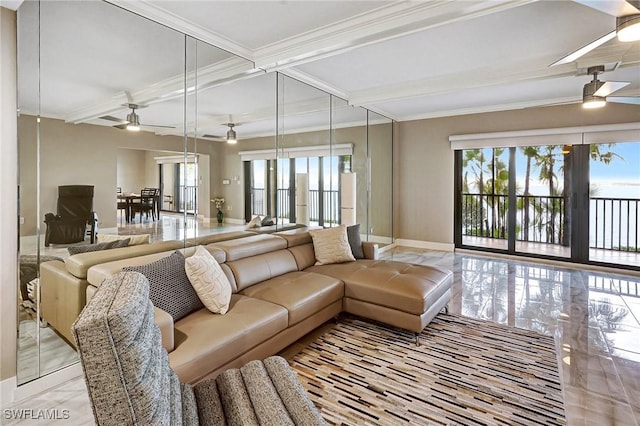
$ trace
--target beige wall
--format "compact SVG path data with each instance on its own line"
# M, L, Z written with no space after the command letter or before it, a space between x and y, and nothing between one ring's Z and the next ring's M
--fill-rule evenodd
M146 151L118 148L117 151L117 180L116 178L117 187L121 188L123 192L139 192L140 188L146 187Z
M0 257L1 261L0 276L0 355L0 400L4 406L13 383L2 382L16 376L16 344L17 288L18 279L16 255L17 251L17 226L16 215L18 202L17 197L17 165L16 84L16 15L13 11L0 6L0 160L2 164L0 168L0 205Z
M640 106L609 103L603 110L585 110L578 104L451 117L398 123L398 129L394 173L398 190L396 200L394 224L396 238L448 244L453 244L454 222L454 158L448 139L450 135L593 125L632 122L637 122L640 117Z

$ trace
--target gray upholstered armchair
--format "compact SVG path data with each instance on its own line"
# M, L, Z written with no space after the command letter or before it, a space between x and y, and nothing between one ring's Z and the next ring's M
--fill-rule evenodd
M154 321L154 310L149 298L149 283L144 275L134 272L121 272L104 281L72 326L96 423L102 425L222 425L227 424L250 425L266 424L273 425L316 425L325 423L285 360L276 356L260 361L252 361L241 368L227 370L214 379L204 381L193 386L181 383L169 364L168 356L161 344L160 332Z

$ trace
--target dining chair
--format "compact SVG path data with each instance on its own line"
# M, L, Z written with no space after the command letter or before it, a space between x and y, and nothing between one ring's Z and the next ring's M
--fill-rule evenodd
M140 214L140 219L142 222L142 214L144 213L147 219L148 219L150 212L152 217L152 221L156 219L156 212L155 208L156 198L156 188L142 188L140 195L140 201L138 202L131 203L130 207L131 211L130 213L132 218L136 216L134 215L139 212Z
M122 193L122 189L121 187L117 187L117 212L120 212L121 209L126 217L127 214L128 204L126 200L118 198ZM121 220L123 216L121 214Z

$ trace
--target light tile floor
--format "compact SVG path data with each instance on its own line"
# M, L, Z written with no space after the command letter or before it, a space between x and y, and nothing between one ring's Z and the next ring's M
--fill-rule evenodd
M619 273L599 272L526 261L522 259L497 258L474 253L451 253L400 247L394 247L382 253L383 258L426 265L440 266L454 271L453 297L450 306L451 312L555 335L562 374L567 419L569 425L638 425L640 421L640 277ZM79 377L34 398L7 408L32 410L30 414L42 414L41 410L69 418L46 423L57 424L82 425L91 423L92 415L83 381ZM132 225L119 229L120 233L153 233L153 240L172 239L188 233L203 235L207 233L224 232L243 228L212 225L191 226L165 217L158 223ZM311 340L310 335L282 353L290 357ZM3 424L43 424L42 420L10 421L3 410Z

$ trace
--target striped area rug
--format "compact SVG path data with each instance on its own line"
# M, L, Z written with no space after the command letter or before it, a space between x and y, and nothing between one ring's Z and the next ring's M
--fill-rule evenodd
M355 425L392 425L405 424L428 425L566 425L553 337L517 328L455 315L439 314L420 336L420 346L416 346L412 333L390 328L351 317L344 318L331 330L317 339L292 359L291 364L306 390L327 421L334 424Z

